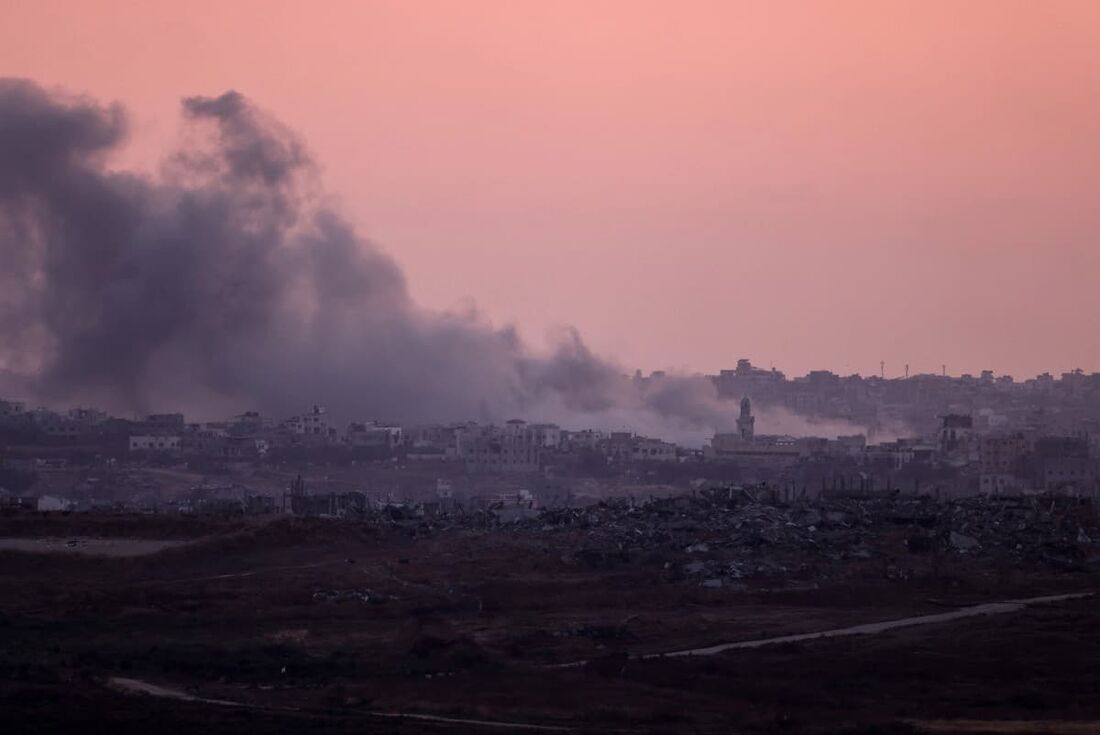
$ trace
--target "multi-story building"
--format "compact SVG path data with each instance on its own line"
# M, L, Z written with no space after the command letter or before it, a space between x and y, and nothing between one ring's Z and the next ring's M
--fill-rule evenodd
M308 413L291 417L283 422L283 429L293 437L297 437L310 443L324 443L338 439L336 429L328 425L325 408L318 405L313 405Z
M549 449L557 449L562 446L563 438L563 433L559 426L552 424L543 423L529 425L527 429L531 436L534 443L541 447Z
M457 432L456 454L465 464L468 471L475 472L534 472L539 469L542 449L527 431L525 423L518 420L512 420L505 427L473 425L465 426Z
M942 459L957 464L965 464L976 458L976 445L971 441L974 434L972 415L948 414L941 417L942 421L938 436L939 451Z
M93 408L88 408L78 407L69 410L67 415L69 420L77 424L88 426L95 426L105 422L109 417L104 411Z
M978 455L979 471L983 474L1022 474L1023 470L1022 464L1027 455L1032 451L1032 440L1021 431L1012 433L984 435L978 438Z
M635 437L631 446L631 458L637 462L673 462L677 460L677 445L657 439L642 437Z
M23 415L26 411L25 404L21 401L0 399L0 417L10 417Z
M351 422L345 434L345 443L351 447L384 449L392 451L402 444L403 433L401 426L383 425L372 422Z
M182 431L185 424L185 416L181 413L167 413L163 414L152 414L147 416L144 423L146 428L153 432L160 431L175 432Z
M1097 490L1097 478L1094 463L1089 454L1089 446L1086 439L1078 437L1043 437L1035 441L1035 458L1036 484L1040 490L1063 492L1076 495L1095 495Z

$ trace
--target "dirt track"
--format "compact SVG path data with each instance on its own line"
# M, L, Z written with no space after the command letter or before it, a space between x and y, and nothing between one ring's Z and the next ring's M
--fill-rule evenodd
M370 711L357 713L374 718L382 718L400 720L414 720L443 725L514 730L549 732L573 732L575 728L560 726L478 719L448 717L419 713ZM228 700L199 697L178 689L157 685L142 680L124 677L110 677L107 682L109 687L125 692L181 701L223 706L270 710L283 708L262 707ZM294 711L288 707L286 711Z
M711 646L647 655L641 657L648 659L687 656L709 656L732 650L760 648L766 646L856 635L870 635L906 627L949 622L971 617L1017 612L1031 605L1052 603L1090 597L1096 593L1083 592L986 603L957 609L949 612L909 617L873 623L862 624L824 631L718 644Z

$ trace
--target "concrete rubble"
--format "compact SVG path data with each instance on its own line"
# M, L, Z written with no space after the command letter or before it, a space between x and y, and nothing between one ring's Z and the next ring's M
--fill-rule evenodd
M767 490L744 487L725 487L638 503L623 499L606 500L586 507L542 509L505 522L488 511L461 512L426 518L412 508L369 511L348 522L389 529L414 536L429 536L449 530L483 533L505 533L527 538L566 563L593 566L643 564L662 569L671 578L706 588L736 587L750 580L785 579L822 580L845 573L845 569L877 564L888 579L905 579L918 560L982 559L1000 562L1015 568L1033 567L1071 572L1100 567L1100 526L1095 505L1086 499L1055 496L974 497L944 501L907 495L823 498L811 501L778 502Z
M383 598L368 590L319 590L313 594L314 601L332 603L357 602L365 603L372 602L381 602Z
M1091 539L1100 537L1095 509L1088 501L1054 497L970 498L940 503L926 498L890 497L822 500L811 503L776 503L740 488L726 488L692 495L660 499L639 505L610 500L588 508L548 510L518 528L568 534L576 547L565 558L580 563L603 565L633 561L661 561L671 573L678 573L703 587L717 588L731 581L760 577L786 577L809 574L830 563L882 560L884 564L899 553L909 555L981 556L1072 571L1100 562Z

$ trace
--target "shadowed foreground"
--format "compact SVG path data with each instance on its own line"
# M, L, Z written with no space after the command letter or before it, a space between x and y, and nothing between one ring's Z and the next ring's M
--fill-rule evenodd
M567 540L547 531L450 529L429 533L334 522L279 521L253 524L192 524L190 542L144 556L115 559L84 554L3 552L0 556L0 718L8 732L136 730L155 722L161 732L305 732L576 731L599 732L1086 732L1100 717L1100 617L1094 598L1073 597L1020 605L1022 598L1088 591L1099 585L1093 572L995 568L980 560L909 560L905 576L884 575L882 561L840 563L823 586L757 583L708 590L647 559L578 560L560 553ZM118 538L156 538L158 518L113 518L103 526ZM722 644L851 628L862 634L716 649ZM868 626L913 616L936 616L916 624ZM977 609L998 615L954 614L980 603L1000 603ZM713 655L655 656L692 650Z

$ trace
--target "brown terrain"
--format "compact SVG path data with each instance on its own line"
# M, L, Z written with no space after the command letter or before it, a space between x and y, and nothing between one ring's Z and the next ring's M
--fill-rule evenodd
M0 539L55 539L36 548L0 550L0 722L5 732L120 731L193 732L747 732L951 733L1100 732L1100 607L1090 595L996 608L985 613L824 638L736 648L707 655L653 655L962 610L984 603L1090 591L1100 587L1093 558L1070 565L922 547L907 527L879 528L862 541L870 551L838 558L820 553L796 568L788 547L752 551L751 559L787 559L784 574L765 565L710 587L683 570L685 560L713 556L721 550L692 548L691 554L627 549L606 528L637 535L618 514L577 524L539 521L516 527L440 523L77 514L28 514L0 517ZM171 539L172 546L141 545L134 555L73 553L65 540L118 546ZM680 532L698 535L688 514Z

